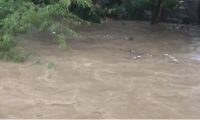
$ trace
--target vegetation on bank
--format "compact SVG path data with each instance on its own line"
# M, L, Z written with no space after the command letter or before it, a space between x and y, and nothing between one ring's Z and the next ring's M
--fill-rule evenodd
M13 60L17 62L25 61L24 60L26 55L19 49L16 46L17 41L15 41L15 36L30 31L34 28L35 28L41 31L43 30L47 30L51 32L57 36L57 40L61 47L66 47L65 37L66 33L71 35L76 36L76 32L75 32L69 27L73 24L77 25L81 23L83 21L69 10L70 5L75 5L83 7L83 8L92 6L91 5L91 1L89 0L53 0L49 1L49 4L41 3L43 2L37 4L34 0L33 1L27 0L1 0L0 3L0 54L0 58L8 60ZM64 28L63 24L66 24Z
M23 33L31 31L33 28L42 31L48 31L53 33L56 37L60 47L65 48L66 46L65 36L68 35L77 36L76 32L71 29L71 25L79 25L86 20L86 21L97 22L101 22L101 19L108 17L112 17L118 19L129 19L146 20L150 20L150 18L154 18L153 22L158 22L158 17L159 19L161 13L161 9L168 13L177 6L178 0L0 0L0 59L12 60L16 62L21 62L26 59L27 55L22 49L16 46L17 42L15 39L16 36Z

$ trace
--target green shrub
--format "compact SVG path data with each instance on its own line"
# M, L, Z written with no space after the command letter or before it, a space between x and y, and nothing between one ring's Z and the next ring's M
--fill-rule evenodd
M99 10L98 11L99 15L104 17L106 16L110 16L115 18L124 19L136 19L141 20L146 19L145 17L148 11L150 14L151 12L155 6L156 0L101 0L100 5L101 6ZM169 11L173 10L177 3L177 0L164 0L163 5L164 8L166 12L171 12Z
M0 59L6 60L7 61L20 62L24 62L27 58L29 56L28 52L26 52L22 49L20 49L15 47L13 48L8 49L10 50L5 51L1 51L0 54Z
M101 18L99 14L97 13L95 8L94 7L92 8L87 8L79 6L71 6L70 10L79 17L84 20L97 23L100 23Z
M151 2L148 0L127 0L127 1L120 5L121 6L115 7L113 7L117 9L112 10L111 14L113 14L117 15L118 18L133 19L143 19L144 17L145 10L150 10L151 8Z
M66 32L71 35L76 36L76 32L73 31L70 27L71 24L78 25L82 22L84 21L79 18L79 17L72 13L69 9L71 5L75 5L80 6L84 8L87 7L91 7L91 0L37 0L0 0L0 50L1 56L5 57L9 59L16 59L18 62L18 57L21 56L19 52L19 56L16 52L11 51L15 48L17 42L14 40L15 36L21 33L24 33L31 30L33 27L38 29L39 30L48 30L52 32L57 36L60 36L56 38L62 38L60 37L61 35L63 39L59 39L59 43L64 44L61 46L66 46L65 38ZM63 27L64 22L68 26L64 27ZM59 20L55 20L55 18L59 18ZM17 55L17 57L14 56Z

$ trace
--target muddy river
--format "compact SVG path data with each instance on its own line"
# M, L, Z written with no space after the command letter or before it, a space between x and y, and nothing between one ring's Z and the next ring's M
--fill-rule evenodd
M46 33L33 33L21 38L19 41L24 46L27 51L32 51L32 54L26 62L19 64L1 61L0 64L0 118L120 118L200 118L200 28L192 26L177 29L177 26L172 25L160 24L156 26L152 26L148 23L144 22L112 21L101 25L82 26L79 30L82 37L78 40L70 38L67 40L69 47L65 50L60 49L53 38L53 35Z

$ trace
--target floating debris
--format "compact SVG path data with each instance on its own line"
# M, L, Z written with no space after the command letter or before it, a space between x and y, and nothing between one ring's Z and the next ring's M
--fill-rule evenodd
M134 56L133 59L139 59L143 56Z
M137 54L137 50L135 49L130 49L130 52L135 54L136 52Z
M138 59L142 58L141 54L139 53L138 52L136 49L130 49L130 53L133 55L133 59Z
M137 59L136 55L134 58L133 56L133 59Z
M177 63L179 62L179 60L175 58L175 57L171 55L166 53L167 54L163 54L166 56L170 58L170 62Z
M103 36L108 39L112 38L114 36L108 35Z
M177 59L173 57L171 57L171 62L176 63L180 62L177 60L179 59Z

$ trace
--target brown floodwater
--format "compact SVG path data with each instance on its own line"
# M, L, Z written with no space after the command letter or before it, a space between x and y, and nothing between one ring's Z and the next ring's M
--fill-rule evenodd
M112 21L100 25L82 26L78 30L82 36L79 40L68 38L68 49L64 50L60 49L54 40L52 34L44 33L33 33L19 38L20 43L24 46L27 51L32 51L31 57L24 63L17 64L3 61L0 62L0 118L120 118L200 118L200 33L200 29L196 26L191 26L180 28L174 25L164 24L160 24L156 26L152 26L148 23L144 22L116 21Z

